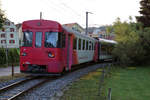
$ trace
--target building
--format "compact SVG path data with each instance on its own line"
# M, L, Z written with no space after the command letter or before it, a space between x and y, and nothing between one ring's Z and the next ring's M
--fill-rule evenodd
M23 39L22 24L20 23L18 24L16 24L16 29L18 34L19 40L19 44L21 47L21 42Z
M72 29L73 30L78 32L82 34L86 34L85 33L84 27L83 29L78 23L68 23L70 24L66 24L62 25Z
M14 23L7 19L4 23L4 25L2 29L0 29L0 47L3 48L7 48L5 47L10 48L19 48L19 39L18 34L16 30L16 25L15 27Z
M91 37L96 38L100 38L105 39L114 40L115 36L115 34L111 33L107 33L106 31L106 27L104 26L100 26L102 27L89 27L88 30L88 35Z

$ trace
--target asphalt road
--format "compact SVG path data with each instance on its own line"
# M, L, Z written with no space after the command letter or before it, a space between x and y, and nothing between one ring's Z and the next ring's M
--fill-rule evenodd
M10 66L6 68L0 68L0 76L6 76L11 75L12 71L12 67ZM20 69L19 66L15 66L14 69L14 73L20 73Z

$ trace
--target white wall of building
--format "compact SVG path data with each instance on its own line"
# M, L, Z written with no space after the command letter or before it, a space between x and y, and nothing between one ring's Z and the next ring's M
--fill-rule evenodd
M14 23L10 22L12 21L6 20L4 25L2 29L0 29L0 47L3 48L1 47L6 48L6 47L9 48L19 48L19 41L18 32L16 30L16 25L15 27Z

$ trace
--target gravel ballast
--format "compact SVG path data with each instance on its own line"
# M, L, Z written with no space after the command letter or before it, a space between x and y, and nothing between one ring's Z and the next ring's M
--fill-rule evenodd
M35 89L27 93L23 96L17 99L20 100L59 100L59 96L60 98L63 94L63 90L67 88L68 84L69 85L73 82L80 78L82 76L87 74L92 71L95 71L96 69L101 67L105 65L103 64L95 64L97 65L92 65L88 67L77 70L66 75L62 77L46 83Z

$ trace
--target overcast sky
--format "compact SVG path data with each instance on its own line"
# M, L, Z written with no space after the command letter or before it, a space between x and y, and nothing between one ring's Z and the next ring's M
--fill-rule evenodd
M122 21L126 21L130 18L128 17L131 16L134 18L136 16L140 15L138 11L140 10L140 6L139 1L141 0L1 0L2 7L0 7L4 10L7 17L9 19L17 24L18 23L20 23L26 20L39 19L40 17L40 12L43 12L43 19L54 20L60 22L61 24L68 23L78 22L81 26L85 27L85 13L86 11L91 12L94 14L89 14L89 26L107 25L111 24L115 21L117 17L120 17Z

